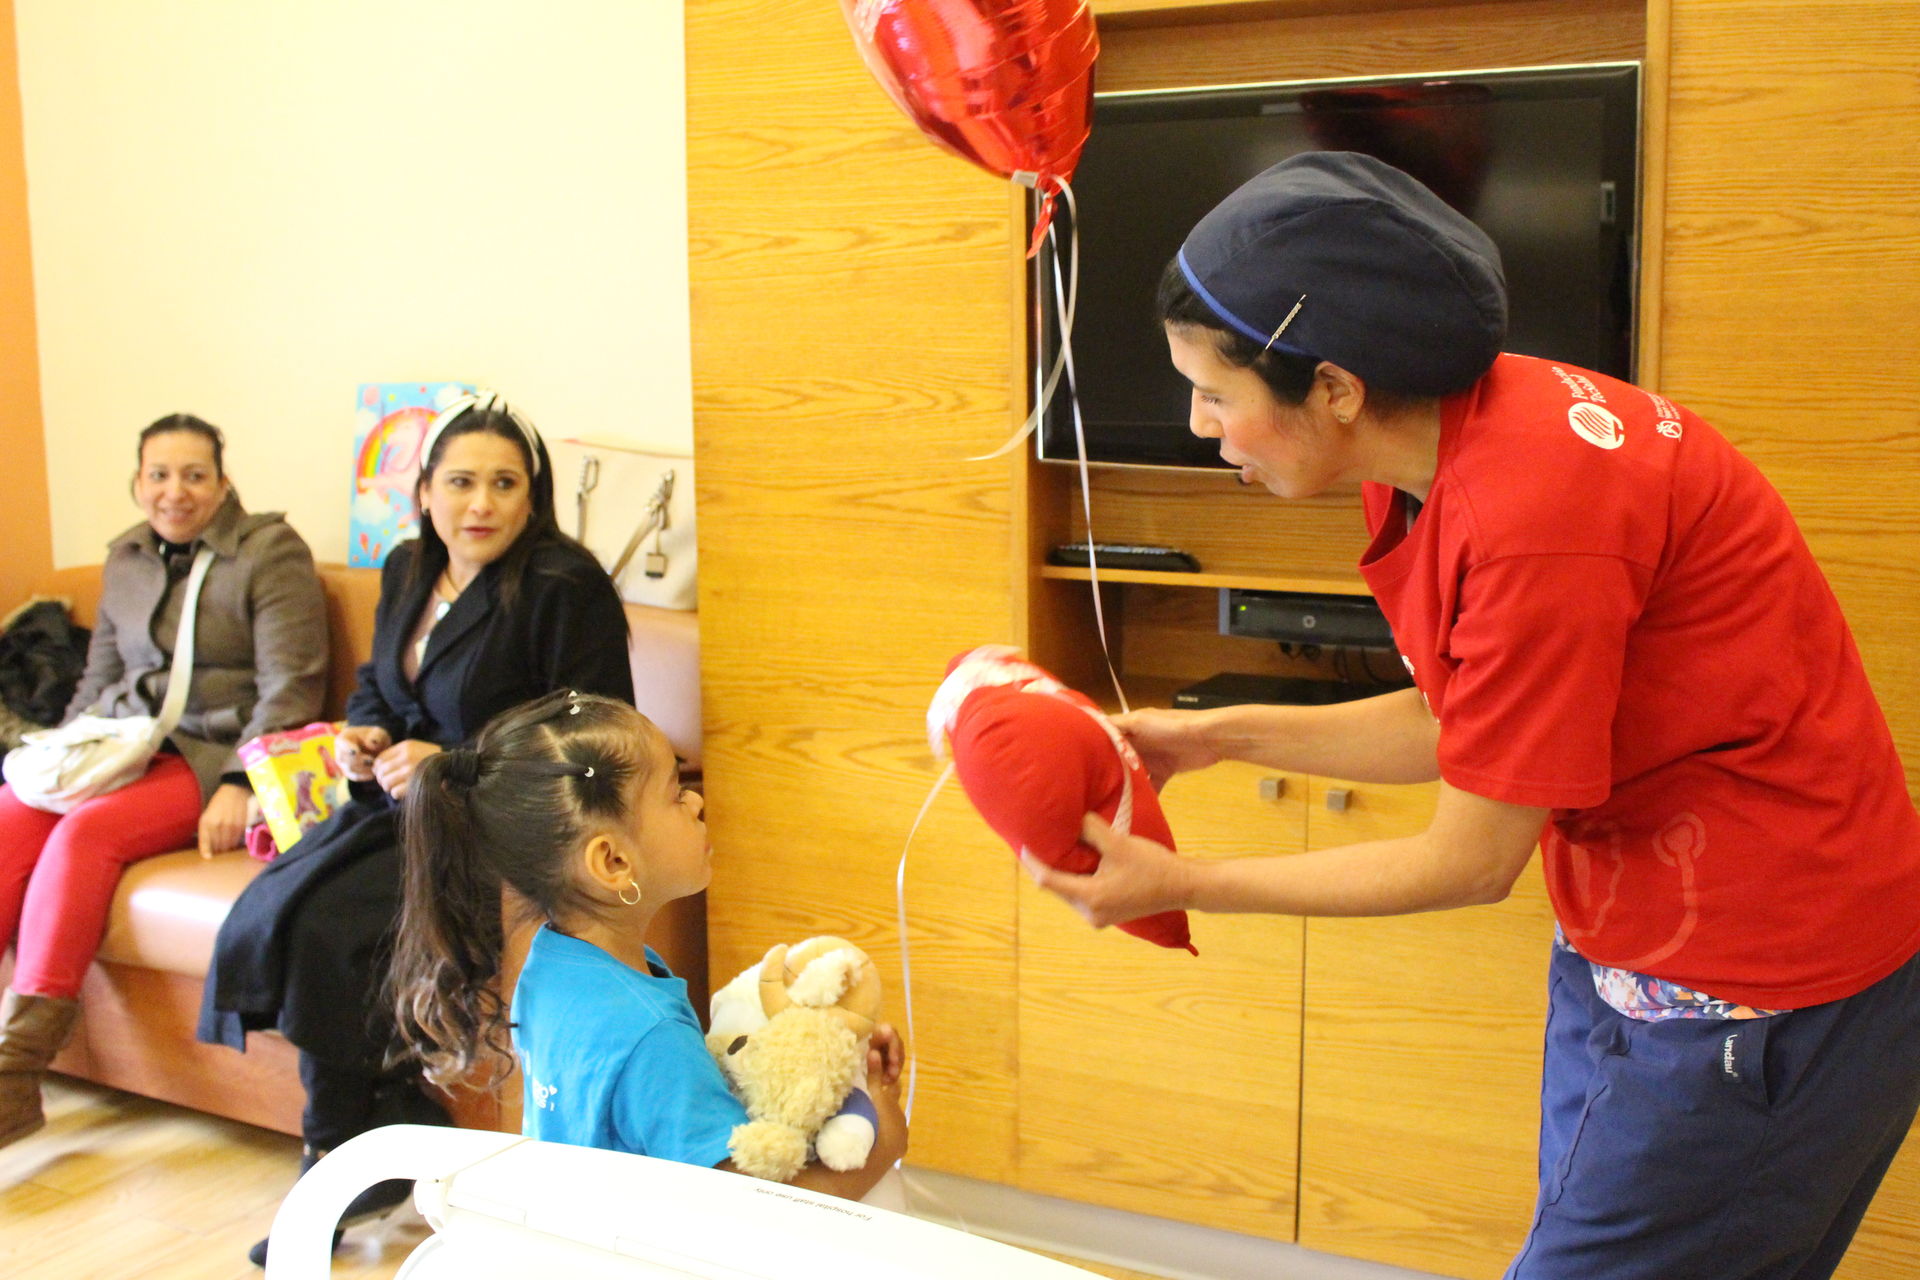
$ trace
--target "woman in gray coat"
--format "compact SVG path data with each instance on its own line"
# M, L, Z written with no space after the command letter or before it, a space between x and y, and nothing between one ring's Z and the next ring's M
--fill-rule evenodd
M114 891L126 864L197 843L203 856L240 846L252 794L235 748L257 734L306 724L322 712L328 660L324 595L308 547L279 514L248 514L224 474L221 433L199 418L182 414L160 419L141 432L133 494L147 519L110 542L87 665L65 718L87 711L113 717L155 714L165 696L189 566L203 545L214 553L198 600L190 694L179 724L141 778L59 815L31 808L0 786L0 945L15 942L16 967L0 1008L0 1146L43 1125L40 1085L47 1064L72 1033L81 981L98 948Z

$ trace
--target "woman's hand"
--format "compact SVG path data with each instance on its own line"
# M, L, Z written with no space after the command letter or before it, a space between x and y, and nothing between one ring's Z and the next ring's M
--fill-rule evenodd
M443 750L440 746L428 741L409 739L395 744L380 752L374 761L372 771L374 780L395 800L404 799L411 778L420 761Z
M334 747L335 757L345 775L350 781L367 782L374 780L374 762L393 743L387 730L377 726L355 726L349 725L336 732Z
M1080 875L1053 869L1023 850L1019 858L1037 884L1063 899L1097 929L1167 910L1185 909L1191 905L1193 860L1181 858L1163 845L1142 837L1118 833L1097 814L1088 813L1083 820L1082 841L1101 854L1101 862L1092 874Z
M890 1024L878 1023L870 1035L867 1065L869 1086L882 1082L895 1085L901 1076L905 1056L903 1043L895 1028Z
M1194 711L1146 709L1113 717L1113 722L1140 757L1156 790L1161 789L1174 774L1205 768L1220 762L1222 757L1206 743L1201 731L1206 713Z
M250 789L233 783L223 783L215 791L205 807L198 824L198 848L202 858L210 858L216 853L240 848L243 844L252 793Z
M867 1062L869 1095L875 1106L877 1121L875 1143L864 1168L873 1172L873 1181L902 1159L908 1149L908 1131L906 1119L900 1103L900 1078L904 1062L904 1047L894 1028L886 1024L877 1024L870 1039Z

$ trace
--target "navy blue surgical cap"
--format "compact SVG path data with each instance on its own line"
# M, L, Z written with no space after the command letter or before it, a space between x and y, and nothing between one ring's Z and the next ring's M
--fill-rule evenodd
M1498 250L1485 233L1413 178L1384 162L1353 152L1310 152L1284 160L1243 185L1202 218L1184 242L1177 259L1189 285L1229 328L1265 346L1298 304L1298 311L1272 346L1340 366L1381 390L1431 397L1463 389L1484 374L1501 348L1507 325L1506 289Z

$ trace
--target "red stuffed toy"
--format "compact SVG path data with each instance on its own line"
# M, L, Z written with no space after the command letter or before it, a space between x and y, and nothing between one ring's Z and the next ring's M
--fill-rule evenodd
M1025 849L1050 867L1081 874L1093 872L1100 855L1079 839L1085 813L1096 812L1119 832L1136 834L1173 848L1173 838L1144 765L1119 731L1090 699L1062 684L1009 646L989 645L956 656L928 711L929 739L937 755L948 742L962 786L988 825L1017 851ZM1168 911L1124 922L1117 927L1146 941L1195 953L1184 911Z

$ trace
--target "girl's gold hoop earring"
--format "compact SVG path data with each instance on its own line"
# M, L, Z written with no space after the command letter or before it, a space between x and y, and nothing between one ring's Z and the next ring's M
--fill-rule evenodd
M634 896L630 901L626 895L626 889L618 891L619 900L626 906L636 906L640 904L644 893L637 884L637 881L630 877L629 887L633 890Z

